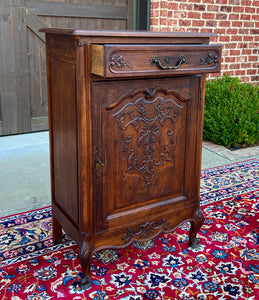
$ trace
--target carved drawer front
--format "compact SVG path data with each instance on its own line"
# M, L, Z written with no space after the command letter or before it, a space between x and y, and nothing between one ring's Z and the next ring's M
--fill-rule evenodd
M151 75L155 76L189 74L199 74L211 72L219 72L220 68L221 46L219 45L140 45L102 44L91 44L92 60L92 74L98 75L105 78L126 77Z

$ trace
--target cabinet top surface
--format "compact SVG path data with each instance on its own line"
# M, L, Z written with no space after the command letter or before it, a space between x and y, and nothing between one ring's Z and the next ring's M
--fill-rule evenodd
M125 30L121 31L109 30L92 30L70 29L48 28L42 28L38 31L53 34L57 34L75 36L99 37L126 37L159 38L209 38L218 35L211 33L204 33L184 32L162 32L140 31L131 31Z

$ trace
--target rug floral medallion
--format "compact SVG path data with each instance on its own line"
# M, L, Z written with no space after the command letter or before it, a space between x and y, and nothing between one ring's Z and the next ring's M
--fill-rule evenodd
M78 257L78 246L65 235L63 244L53 246L52 235L51 211L50 207L0 219L0 300L15 300L72 299L77 300L90 299L99 300L106 299L135 300L149 299L202 300L244 299L259 300L259 192L258 188L259 176L259 160L248 161L203 171L201 177L201 207L205 217L205 221L198 235L201 240L201 246L197 249L191 249L188 244L189 223L185 223L170 234L162 234L147 242L136 242L121 250L105 249L96 253L92 260L91 274L93 282L91 289L84 291L79 289L80 267Z

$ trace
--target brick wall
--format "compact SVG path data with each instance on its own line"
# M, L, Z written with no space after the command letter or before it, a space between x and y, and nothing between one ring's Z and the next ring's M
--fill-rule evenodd
M259 78L259 0L169 0L165 1L161 0L151 0L151 30L156 31L175 31L198 32L206 32L217 33L218 37L212 38L210 42L223 44L222 61L222 70L221 74L214 74L209 77L221 76L224 73L238 77L244 82L251 82L258 85Z

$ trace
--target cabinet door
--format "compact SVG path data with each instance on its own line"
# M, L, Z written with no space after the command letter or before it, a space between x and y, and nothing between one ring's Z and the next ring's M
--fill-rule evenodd
M95 188L94 193L94 206L95 226L97 232L113 227L121 226L134 221L140 218L144 219L153 214L163 214L163 209L168 211L168 203L175 203L179 202L187 204L193 201L194 190L196 186L194 181L196 169L195 157L197 147L196 143L197 137L196 127L199 104L199 90L200 76L195 76L184 77L141 80L104 81L94 82L92 86L93 136L93 151L95 164L94 171Z

